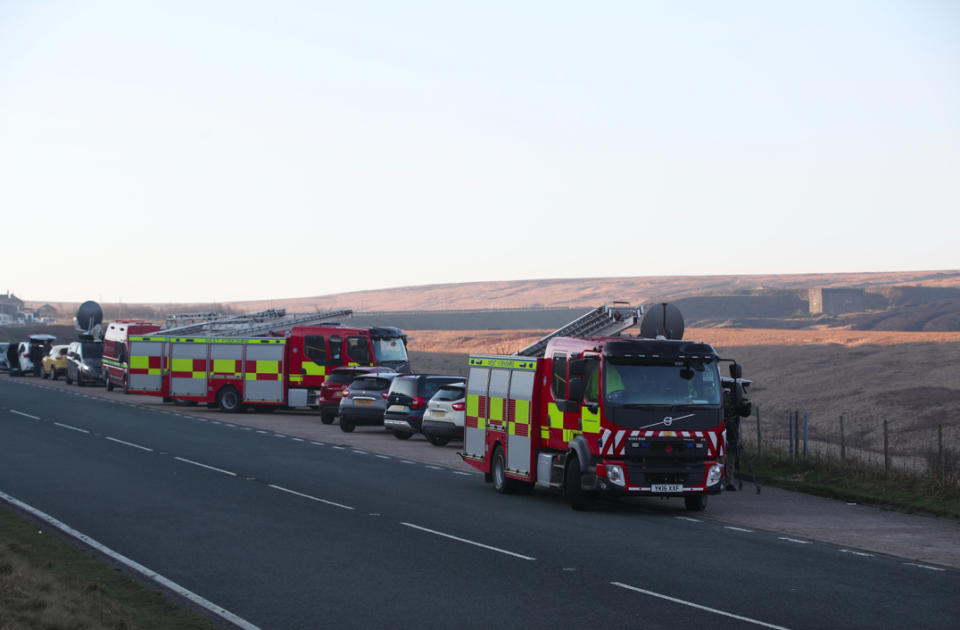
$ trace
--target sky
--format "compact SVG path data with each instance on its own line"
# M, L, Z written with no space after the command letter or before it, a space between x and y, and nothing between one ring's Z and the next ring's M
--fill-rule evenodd
M5 236L1 287L29 300L180 303L280 298L437 283L553 278L933 270L960 268L960 5L951 1L566 2L550 1L419 2L226 1L50 2L0 0L0 228Z

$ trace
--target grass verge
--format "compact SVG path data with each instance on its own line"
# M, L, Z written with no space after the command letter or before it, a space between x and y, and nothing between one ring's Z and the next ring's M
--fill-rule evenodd
M147 630L160 629L215 630L219 627L206 618L167 599L161 590L148 588L119 569L109 566L93 555L71 545L4 507L0 505L0 630Z
M746 454L746 460L741 460L741 475L746 486L750 479L746 461L751 464L757 477L768 485L841 500L890 508L909 513L919 513L960 519L960 488L955 478L942 487L934 478L896 470L887 475L880 470L853 461L845 465L830 460L824 461L811 458L809 462L792 462L787 458L766 456L759 458L754 454Z

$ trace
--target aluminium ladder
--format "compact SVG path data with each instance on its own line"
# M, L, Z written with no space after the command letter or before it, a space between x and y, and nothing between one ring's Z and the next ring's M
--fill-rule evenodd
M605 337L618 336L625 330L637 325L644 312L643 306L632 307L623 302L614 302L613 306L601 306L517 352L516 356L537 357L543 357L548 343L552 339L556 337Z

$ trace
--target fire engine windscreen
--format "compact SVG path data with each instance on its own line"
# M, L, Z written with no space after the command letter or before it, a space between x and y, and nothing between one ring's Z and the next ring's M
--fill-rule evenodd
M377 365L392 362L406 362L408 359L405 345L401 338L373 338L373 349Z
M669 361L653 362L648 359L620 357L610 357L603 360L603 393L605 403L615 406L634 407L659 406L719 406L721 399L721 383L716 361ZM596 400L596 389L591 390L588 380L586 391L588 401L592 394Z

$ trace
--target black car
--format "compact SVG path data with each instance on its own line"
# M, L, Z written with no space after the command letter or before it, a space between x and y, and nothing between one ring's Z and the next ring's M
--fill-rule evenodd
M103 384L104 380L102 359L103 355L103 343L99 341L81 341L71 343L67 352L65 381L69 385L75 380L80 387L88 384Z
M435 395L442 386L451 383L462 383L465 377L450 375L404 375L394 379L387 398L387 409L383 417L384 427L392 431L394 436L399 439L406 439L421 431L422 420L429 400Z

